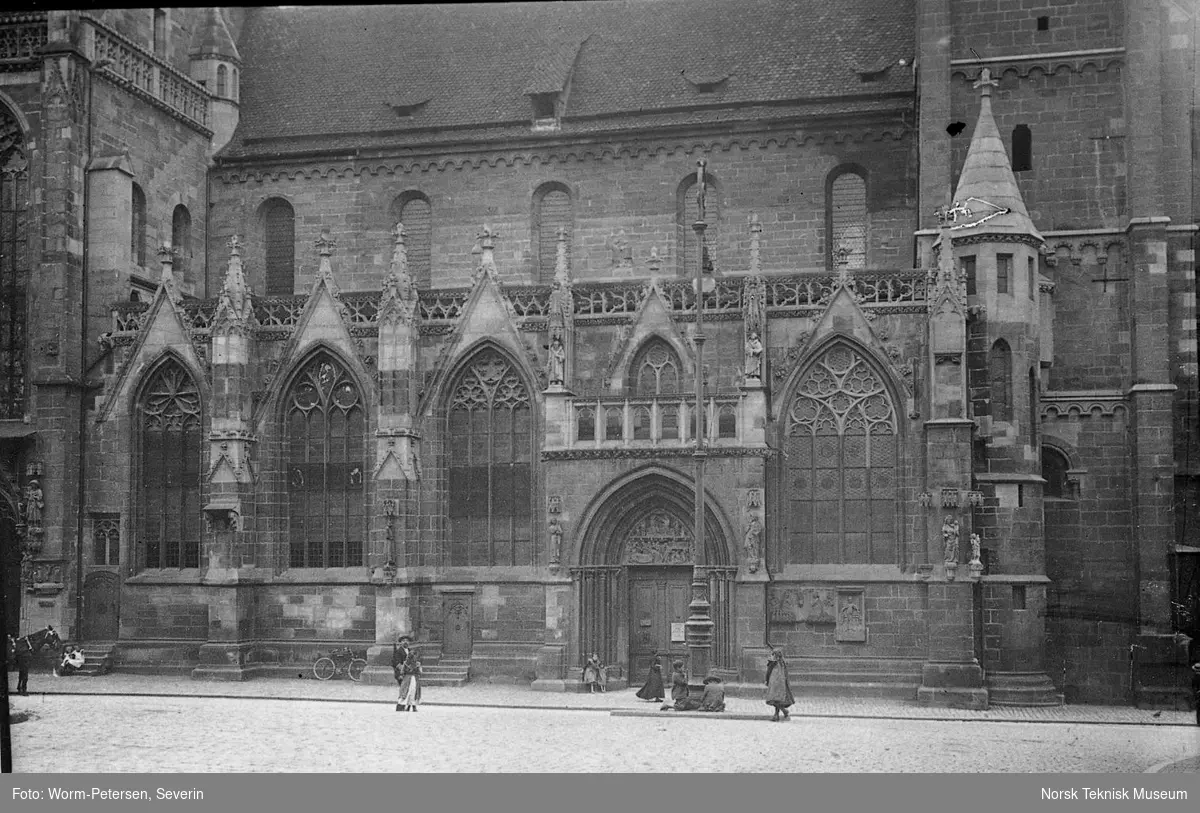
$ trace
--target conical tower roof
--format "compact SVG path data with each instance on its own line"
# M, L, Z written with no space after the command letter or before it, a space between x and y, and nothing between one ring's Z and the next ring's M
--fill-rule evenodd
M952 231L955 237L971 234L1001 233L1030 235L1039 241L1043 239L1030 219L1012 170L1011 164L991 110L991 88L999 83L991 78L989 69L984 68L975 86L981 90L980 110L954 198Z
M240 63L240 55L227 26L221 8L207 8L201 25L195 31L189 51L191 58L217 57Z

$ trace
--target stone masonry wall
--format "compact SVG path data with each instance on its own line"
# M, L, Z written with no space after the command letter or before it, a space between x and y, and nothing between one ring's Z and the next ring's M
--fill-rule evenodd
M296 218L296 290L305 290L317 265L306 250L326 227L340 240L339 253L351 271L339 280L345 290L375 290L381 285L391 248L389 207L405 191L421 191L432 203L433 287L467 286L478 259L471 254L476 234L485 222L500 230L495 257L502 281L516 284L537 281L531 250L533 193L545 182L561 182L571 190L574 227L571 239L572 273L581 280L616 276L611 237L623 230L632 246L634 267L644 269L652 246L658 247L665 275L679 271L678 190L694 171L699 153L688 153L668 143L649 143L635 153L548 157L533 163L503 159L443 163L441 168L384 168L364 165L304 166L279 170L218 170L213 177L213 227L208 239L214 252L235 232L245 236L248 275L253 288L263 290L262 204L271 197L283 197L293 205ZM832 169L850 163L866 169L870 236L869 267L911 267L912 198L916 192L908 139L799 145L786 134L773 134L769 141L751 138L707 151L715 190L709 194L710 233L717 232L714 261L717 270L741 271L749 265L748 215L757 211L763 224L761 255L764 272L825 269L825 180Z

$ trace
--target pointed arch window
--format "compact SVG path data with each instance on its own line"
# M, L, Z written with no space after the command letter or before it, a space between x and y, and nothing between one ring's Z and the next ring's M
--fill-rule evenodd
M28 211L28 163L24 150L24 141L18 121L6 108L0 105L0 419L21 419L25 413L26 396L27 304L26 292L30 273L27 240L31 227Z
M1044 496L1049 498L1072 499L1074 496L1069 486L1069 474L1071 466L1066 456L1057 450L1048 446L1042 446L1042 476L1045 481L1044 490Z
M131 193L131 235L130 256L133 263L143 268L146 264L146 251L147 225L146 202L143 190L137 183L133 183Z
M138 453L137 518L138 544L144 568L198 568L200 560L200 465L202 436L200 395L195 382L182 365L172 360L164 363L150 377L137 404L138 430Z
M831 173L827 189L827 263L830 268L836 268L843 256L850 268L865 268L867 256L867 205L865 176L855 169L838 169Z
M216 96L219 98L225 98L227 94L227 88L228 74L226 66L222 64L218 66L217 73L217 81Z
M191 273L192 257L191 220L187 206L177 205L174 210L172 220L172 246L175 252L174 265L174 270L180 279L186 283L192 283Z
M1012 422L1013 418L1012 367L1012 355L1009 345L1001 338L993 345L989 358L989 391L991 402L991 416L994 421Z
M266 295L271 296L285 296L292 295L294 291L295 257L295 217L293 208L290 203L280 198L273 198L264 203L263 216L264 244L265 248Z
M342 364L324 353L307 364L292 385L285 400L290 520L290 566L296 568L362 567L365 533L365 412L361 391Z
M534 215L533 220L535 232L533 242L536 252L536 265L539 281L545 283L553 281L557 257L558 234L560 230L565 231L568 265L570 261L573 220L571 195L568 188L562 183L552 182L541 185L534 195Z
M646 342L635 357L631 369L629 395L645 397L680 393L682 381L682 366L678 355L668 343L660 338L653 338Z
M678 252L677 265L677 276L694 277L696 272L697 252L696 234L693 226L699 216L698 191L694 174L684 180L677 193L677 245L682 249ZM716 267L716 252L719 245L720 222L719 187L711 174L706 177L705 203L704 266L709 272Z
M536 563L532 539L532 465L534 449L533 414L529 392L513 365L498 352L488 349L473 358L460 373L451 392L447 440L449 467L449 565L492 566L532 565Z
M418 287L427 288L431 285L432 229L432 208L430 200L421 192L406 192L394 200L391 209L391 220L393 225L397 221L403 224L405 233L405 244L410 273Z
M801 378L785 414L784 465L781 492L786 499L784 543L777 555L778 564L894 564L897 556L898 432L895 408L882 376L856 349L838 343L824 352Z

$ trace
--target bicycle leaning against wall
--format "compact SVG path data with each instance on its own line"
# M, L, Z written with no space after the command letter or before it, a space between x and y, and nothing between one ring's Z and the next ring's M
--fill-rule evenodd
M359 682L367 663L366 660L349 648L332 650L328 655L318 657L313 665L313 674L319 680L330 680L336 676L345 675L354 681Z

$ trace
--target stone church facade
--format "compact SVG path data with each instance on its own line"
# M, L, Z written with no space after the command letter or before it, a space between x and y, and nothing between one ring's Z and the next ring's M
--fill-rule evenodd
M403 632L445 673L573 691L587 655L598 653L614 686L641 681L653 656L686 660L694 574L711 604L710 667L734 684L761 685L770 646L783 647L801 690L894 695L949 705L1184 702L1200 607L1200 468L1196 315L1195 8L1169 0L1083 0L1032 11L1013 1L983 8L944 1L810 3L657 2L275 9L154 9L0 15L2 64L0 442L6 625L22 635L48 624L104 650L116 669L234 680L294 674L334 646L367 651L367 680L390 681L390 644ZM695 524L697 433L704 433L704 534ZM704 399L696 406L697 313L702 314Z

